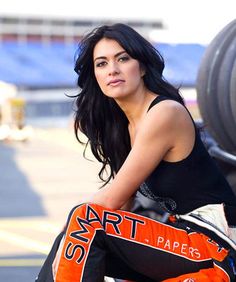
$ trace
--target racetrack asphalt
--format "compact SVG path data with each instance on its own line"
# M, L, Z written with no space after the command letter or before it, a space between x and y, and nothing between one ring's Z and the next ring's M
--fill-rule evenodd
M0 142L0 262L0 282L33 282L50 249L55 237L60 231L65 222L70 209L74 206L86 200L87 197L100 186L97 176L99 166L96 161L89 161L83 158L83 148L75 139L72 130L67 128L49 129L42 129L36 128L30 140L25 142L11 141ZM90 153L88 158L92 159Z

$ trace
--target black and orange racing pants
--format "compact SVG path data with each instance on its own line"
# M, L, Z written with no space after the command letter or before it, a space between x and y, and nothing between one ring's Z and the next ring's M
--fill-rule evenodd
M221 246L204 234L195 231L189 227L186 223L181 221L162 223L140 215L124 211L115 211L93 204L84 204L74 208L70 214L65 232L61 234L55 242L51 252L48 257L36 281L41 282L53 282L51 271L52 262L60 240L63 235L65 239L55 280L57 282L104 282L104 275L117 278L143 282L150 281L216 281L236 281L231 264L230 250Z

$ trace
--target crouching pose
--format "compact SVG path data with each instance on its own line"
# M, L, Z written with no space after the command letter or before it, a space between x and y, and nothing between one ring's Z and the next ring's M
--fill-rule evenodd
M103 165L99 175L105 184L88 202L77 206L71 211L65 229L58 237L37 279L38 282L102 282L106 276L143 282L148 281L235 281L236 247L236 198L224 177L206 150L201 140L199 131L186 107L177 89L163 78L164 61L158 51L145 39L129 26L123 24L104 25L90 32L80 43L75 69L78 75L78 86L82 89L76 100L77 109L75 120L75 131L79 141L78 132L82 131L88 138L88 142L94 155ZM168 220L163 222L130 212L124 209L137 192L155 201L158 207L169 214Z

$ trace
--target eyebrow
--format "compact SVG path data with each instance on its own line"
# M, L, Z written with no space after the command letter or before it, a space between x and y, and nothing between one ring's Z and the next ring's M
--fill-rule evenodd
M119 52L113 56L116 58L122 54L124 53L128 53L125 51L126 50ZM107 59L107 57L105 56L100 56L96 58L95 57L94 62L99 59Z

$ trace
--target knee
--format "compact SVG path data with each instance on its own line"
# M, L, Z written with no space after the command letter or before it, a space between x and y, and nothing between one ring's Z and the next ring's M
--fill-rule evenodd
M71 228L71 227L74 228L80 226L81 229L83 230L88 228L84 226L90 225L91 227L97 229L95 228L103 229L102 220L104 211L104 207L91 203L84 203L74 207L70 212L65 227L65 231Z
M92 203L83 203L72 208L69 214L67 221L67 226L72 219L77 217L82 218L86 219L84 220L88 220L93 216L98 218L102 215L105 208L96 204Z
M86 209L86 205L88 205L87 203L83 203L78 205L73 207L70 211L68 216L68 220L72 218L73 216L74 215L80 213L84 210Z

